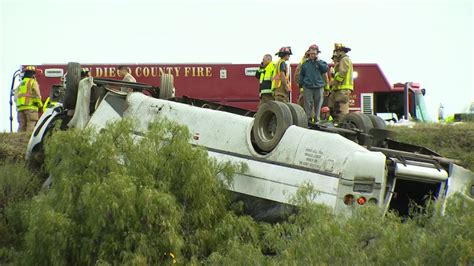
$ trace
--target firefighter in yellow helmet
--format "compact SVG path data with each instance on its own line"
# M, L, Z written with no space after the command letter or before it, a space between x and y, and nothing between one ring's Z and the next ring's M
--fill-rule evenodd
M288 95L291 90L291 84L289 78L289 67L285 61L288 61L292 52L290 47L283 47L276 53L280 58L276 64L275 69L275 74L272 85L274 89L274 94L276 102L277 101L285 102L289 102L289 98Z
M334 50L334 56L336 57L337 63L335 66L335 70L334 77L331 83L332 87L330 98L331 108L334 113L334 117L336 121L343 115L349 113L349 103L351 94L353 90L353 65L350 59L346 54L352 49L336 42Z
M36 123L38 119L38 111L42 106L41 95L38 83L35 78L36 72L36 68L33 66L26 66L23 70L23 76L22 80L20 84L15 91L15 95L17 107L18 115L19 127L18 131L23 132L32 132Z

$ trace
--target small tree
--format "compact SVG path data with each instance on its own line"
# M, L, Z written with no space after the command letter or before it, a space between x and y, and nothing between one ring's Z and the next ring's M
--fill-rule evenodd
M163 264L175 260L183 262L192 257L207 256L209 241L202 241L226 214L229 197L225 189L226 185L223 179L216 178L220 174L230 178L237 168L229 164L219 164L209 158L206 151L188 144L190 133L185 127L166 121L151 123L148 130L142 138L132 134L135 127L131 121L121 121L98 133L92 129L58 132L49 139L46 148L46 166L54 179L50 192L35 198L29 213L28 231L26 237L27 263L42 264L63 264L130 263Z

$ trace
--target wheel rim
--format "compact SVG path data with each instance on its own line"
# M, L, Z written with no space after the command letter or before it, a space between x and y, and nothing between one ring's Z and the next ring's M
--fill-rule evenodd
M276 115L272 112L265 112L262 116L262 121L263 121L261 126L259 129L259 134L263 140L268 141L272 140L275 136L277 124L277 119Z

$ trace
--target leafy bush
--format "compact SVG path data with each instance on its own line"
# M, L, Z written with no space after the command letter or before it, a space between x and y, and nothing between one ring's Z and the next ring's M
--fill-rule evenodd
M131 133L135 126L127 120L106 128L100 135L89 129L82 131L57 132L46 144L46 168L55 179L49 192L34 199L29 214L28 230L26 234L27 264L94 264L98 262L117 263L130 263L144 260L149 264L162 264L170 261L172 255L183 261L182 256L186 258L207 256L209 252L217 247L212 238L214 229L226 215L229 197L225 189L226 183L215 177L221 174L230 177L237 168L229 164L221 165L209 159L205 150L191 146L188 142L190 135L186 128L166 121L152 124L143 137L134 137Z
M242 214L242 204L234 202L226 189L235 171L244 171L245 167L218 163L209 158L205 150L188 144L190 134L186 128L164 121L151 124L149 129L141 138L131 135L137 130L130 121L121 121L98 133L92 130L57 132L46 143L47 170L55 177L52 186L47 192L38 194L39 180L20 163L0 163L0 201L2 205L0 229L0 264L52 265L79 264L129 264L136 265L155 264L159 265L170 264L253 265L307 265L322 264L395 265L404 264L427 265L468 265L474 263L474 203L459 196L450 200L443 216L436 204L419 214L403 219L392 213L384 215L377 207L369 205L355 209L351 217L335 215L328 207L311 203L308 199L319 196L315 187L304 185L293 200L299 206L298 211L283 222L271 224L256 221Z
M0 263L4 262L8 262L12 260L15 253L21 245L26 227L22 211L28 207L30 199L39 192L40 184L40 179L28 171L24 163L6 161L0 162L0 249L0 258Z
M384 216L376 206L369 205L363 208L357 208L351 217L335 215L328 207L299 200L299 213L292 216L287 222L275 224L268 224L260 223L256 225L260 234L259 242L255 243L251 241L233 241L226 250L213 253L205 263L216 265L245 265L249 264L262 265L312 265L316 264L329 265L397 265L401 264L428 265L467 265L474 262L474 233L472 229L474 225L474 202L463 200L460 196L454 198L449 202L446 215L441 215L440 209L431 208L424 213L414 214L412 219L403 220L392 212Z

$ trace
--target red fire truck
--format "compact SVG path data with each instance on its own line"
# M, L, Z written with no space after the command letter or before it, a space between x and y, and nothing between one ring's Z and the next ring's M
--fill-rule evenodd
M237 107L249 110L256 110L258 103L258 81L254 76L258 66L254 64L197 64L125 64L138 82L158 86L163 73L173 74L177 97L185 96ZM354 64L354 91L351 98L350 111L358 111L368 114L376 114L386 119L398 120L403 117L423 121L429 121L424 100L425 90L420 88L420 84L414 83L396 84L392 86L387 79L378 64ZM37 79L41 89L43 101L50 96L52 87L60 83L61 78L66 74L67 64L44 64L37 66ZM81 64L90 69L93 77L97 77L113 79L123 79L119 76L117 67L121 64ZM293 77L292 83L293 91L291 97L292 102L297 102L299 91ZM291 73L295 73L297 65L291 64Z

